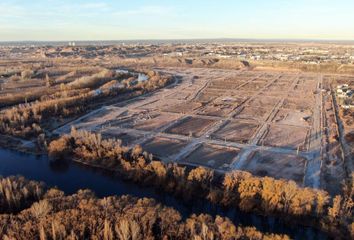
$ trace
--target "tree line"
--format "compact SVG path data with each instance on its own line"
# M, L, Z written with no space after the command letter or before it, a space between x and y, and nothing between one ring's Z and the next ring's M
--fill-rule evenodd
M343 195L339 195L333 198L325 191L317 189L299 187L294 181L278 180L268 177L256 177L247 172L237 171L229 172L223 175L218 175L212 170L202 167L192 169L175 164L165 164L146 152L139 145L132 148L121 147L121 140L111 139L102 139L101 135L72 129L71 133L51 142L48 149L50 157L60 159L71 158L89 165L100 167L109 170L113 170L123 178L145 185L153 186L157 188L176 195L188 201L197 198L206 199L212 203L231 208L235 207L247 212L253 212L265 215L278 216L286 220L306 225L311 225L327 232L340 236L354 235L354 228L352 212L354 191L353 186L353 177L346 183Z

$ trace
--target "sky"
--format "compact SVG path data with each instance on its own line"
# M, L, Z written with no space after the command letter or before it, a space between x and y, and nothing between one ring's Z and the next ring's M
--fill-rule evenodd
M341 40L354 40L354 0L348 0L114 0L0 0L0 41L59 41L82 40L126 40L149 39L245 38L259 39L318 39Z

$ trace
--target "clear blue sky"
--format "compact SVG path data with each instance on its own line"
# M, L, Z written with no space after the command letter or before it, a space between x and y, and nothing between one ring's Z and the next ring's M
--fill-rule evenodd
M19 40L108 40L131 39L172 39L195 38L280 38L303 39L335 39L354 40L354 0L230 0L91 0L0 0L0 41Z

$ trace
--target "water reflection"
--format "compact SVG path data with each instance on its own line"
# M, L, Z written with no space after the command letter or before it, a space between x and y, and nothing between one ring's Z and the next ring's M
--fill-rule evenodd
M76 192L80 189L90 189L94 191L98 197L102 197L112 195L120 195L129 194L136 197L144 197L153 198L165 205L172 207L179 211L185 218L192 214L207 213L215 217L217 215L230 218L236 224L241 224L245 226L254 226L259 230L265 232L282 233L290 235L294 239L327 239L325 234L311 228L307 228L295 226L288 226L278 219L270 217L263 217L252 214L241 213L235 209L224 209L205 201L195 200L190 204L185 204L181 201L169 195L153 190L152 188L140 187L138 185L123 181L114 176L114 174L97 169L69 162L50 162L46 156L35 156L4 149L0 149L0 175L4 176L17 175L21 175L29 179L45 182L48 186L56 186L68 194L72 194Z

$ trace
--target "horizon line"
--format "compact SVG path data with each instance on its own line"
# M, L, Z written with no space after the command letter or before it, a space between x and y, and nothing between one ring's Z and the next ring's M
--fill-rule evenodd
M51 42L55 43L68 42L120 42L125 41L129 42L150 41L199 41L236 41L263 41L268 42L272 41L305 42L312 42L310 41L317 42L353 42L354 44L354 39L332 39L310 38L174 38L167 38L155 39L143 38L141 39L121 39L107 40L103 39L97 40L77 40L73 39L61 40L0 40L0 43L38 43Z

